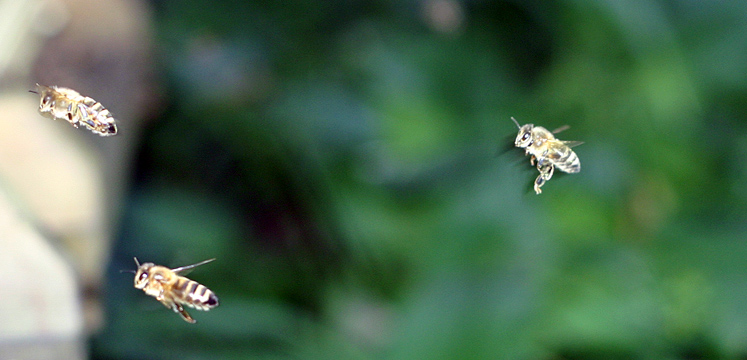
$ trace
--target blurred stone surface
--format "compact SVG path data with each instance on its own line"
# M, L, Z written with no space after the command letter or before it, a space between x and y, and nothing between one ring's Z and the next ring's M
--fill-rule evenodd
M0 81L0 238L0 284L8 300L0 310L0 358L45 359L80 359L85 357L85 336L105 321L98 299L111 247L112 230L116 228L122 196L130 168L132 152L138 141L142 120L155 102L151 64L151 42L150 13L145 1L121 0L0 0L0 9L8 20L0 26ZM68 87L99 101L113 113L118 125L118 136L103 138L84 129L75 129L67 123L41 117L37 112L39 97L27 91L36 83Z
M47 239L38 232L19 212L17 208L18 203L12 200L4 191L0 191L0 286L5 294L0 312L0 358L7 359L15 358L24 359L82 359L84 353L82 349L83 319L74 271Z
M81 129L75 129L65 122L42 118L36 111L38 104L37 97L20 94L0 97L0 175L3 185L14 197L18 203L37 224L43 230L61 241L60 245L75 256L80 266L93 270L96 266L88 262L100 263L103 255L100 243L107 240L109 229L106 208L106 190L96 148L90 144L79 141L72 131L88 131Z

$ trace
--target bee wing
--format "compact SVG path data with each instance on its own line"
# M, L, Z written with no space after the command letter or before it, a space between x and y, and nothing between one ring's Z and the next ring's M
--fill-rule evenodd
M37 94L40 94L46 91L51 91L52 89L51 87L43 85L37 83L35 84L36 88L35 90L31 90L29 91Z
M568 125L564 125L560 127L553 130L552 133L555 134L559 133L566 130L570 128L570 126Z
M563 144L569 147L574 147L582 144L585 142L579 141L561 141Z
M172 271L182 276L186 275L187 274L193 269L196 267L216 260L217 259L213 258L194 264L185 266L172 269Z

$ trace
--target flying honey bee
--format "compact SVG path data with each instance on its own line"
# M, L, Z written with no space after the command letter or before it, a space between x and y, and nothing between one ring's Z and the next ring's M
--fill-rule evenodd
M102 136L109 136L116 135L117 131L116 123L110 112L98 102L91 98L83 96L71 89L67 88L52 86L47 86L36 84L37 89L29 91L40 95L40 100L39 111L42 116L54 119L63 119L67 121L76 128L81 124L85 125L89 130Z
M516 124L519 129L514 146L525 149L525 155L531 155L530 163L533 167L536 161L538 171L540 172L534 183L534 189L537 195L541 193L541 188L552 176L556 167L560 170L567 173L578 173L580 170L580 161L577 155L571 148L584 143L576 141L564 141L556 139L553 135L568 128L562 127L551 132L543 127L526 124L522 126L512 117L512 121Z
M133 258L138 267L137 271L130 271L135 273L134 287L143 290L146 294L154 297L164 305L180 315L186 321L190 323L197 322L184 310L184 305L200 310L207 311L219 305L217 296L211 290L200 284L179 274L210 262L216 259L210 259L195 264L172 269L152 263L146 263L140 264L137 258Z

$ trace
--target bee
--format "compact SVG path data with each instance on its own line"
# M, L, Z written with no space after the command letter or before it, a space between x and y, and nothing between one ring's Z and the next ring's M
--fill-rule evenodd
M83 96L71 89L67 88L52 86L47 86L36 84L37 89L30 92L40 95L40 100L39 111L42 116L56 120L63 119L67 121L76 128L81 124L85 125L89 130L102 136L109 136L116 135L117 131L116 123L110 112L98 102L91 98Z
M196 322L184 309L184 305L200 310L207 311L219 305L217 296L205 286L187 278L181 275L198 266L211 262L216 259L206 260L195 264L172 269L152 263L146 263L140 264L137 258L133 258L138 268L135 272L134 287L143 290L146 294L154 297L164 305L180 315L186 321L190 323Z
M576 141L564 141L556 139L554 135L568 128L562 127L551 132L543 127L526 124L522 126L512 117L511 120L516 124L519 129L514 146L525 149L525 155L531 155L530 163L533 167L536 161L537 168L540 173L534 183L534 189L537 195L542 192L541 187L552 177L555 168L567 173L576 173L580 172L580 161L577 155L571 148L584 143Z

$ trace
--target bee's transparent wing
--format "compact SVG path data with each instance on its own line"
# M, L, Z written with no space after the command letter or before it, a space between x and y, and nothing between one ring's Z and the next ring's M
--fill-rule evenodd
M196 267L216 260L217 259L213 258L194 264L185 266L172 269L174 272L182 276L183 276L189 273L193 269Z
M562 141L562 143L569 147L574 147L582 144L585 142L579 141Z
M568 125L564 125L560 127L553 130L552 133L555 134L559 133L566 130L570 128L570 126Z

